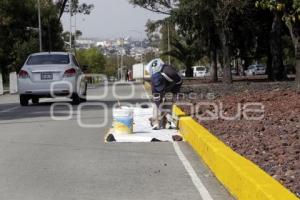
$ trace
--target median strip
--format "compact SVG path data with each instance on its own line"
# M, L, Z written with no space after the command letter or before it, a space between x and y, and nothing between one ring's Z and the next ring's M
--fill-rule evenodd
M184 138L193 148L196 152L208 166L219 180L229 191L232 195L238 199L261 200L299 200L296 196L277 181L252 162L235 152L217 138L205 128L190 117L186 117L184 113L181 109L175 106L174 109L174 114L179 117L179 126L180 132Z

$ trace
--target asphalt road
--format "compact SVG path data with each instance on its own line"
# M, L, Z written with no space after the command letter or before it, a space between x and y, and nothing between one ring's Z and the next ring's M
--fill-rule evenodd
M32 105L20 108L17 95L0 96L0 199L7 200L116 200L157 200L161 199L168 200L190 200L203 199L206 191L213 200L226 200L231 198L226 191L217 181L198 157L186 143L173 144L169 143L131 144L104 144L104 136L111 125L111 108L117 102L112 91L116 92L122 102L137 103L147 101L144 89L141 85L130 86L126 85L108 86L107 95L103 86L89 89L89 95L106 95L101 99L89 99L88 104L81 108L77 106L57 105L57 103L67 103L67 99L55 100L44 100L38 105ZM83 127L79 125L80 121L86 126L94 126L107 120L104 127ZM49 112L53 106L54 114L57 118L55 121ZM130 94L134 90L134 97L123 97ZM200 188L196 188L199 183L204 185ZM179 150L183 155L178 154ZM102 108L107 105L107 109Z

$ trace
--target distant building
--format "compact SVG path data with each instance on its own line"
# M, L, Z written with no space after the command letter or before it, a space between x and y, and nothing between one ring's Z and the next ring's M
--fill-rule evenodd
M76 40L76 48L83 49L87 49L91 48L96 47L96 42L92 40L86 39L80 39Z
M111 47L112 46L112 42L110 41L98 41L97 43L96 41L96 46L99 47Z

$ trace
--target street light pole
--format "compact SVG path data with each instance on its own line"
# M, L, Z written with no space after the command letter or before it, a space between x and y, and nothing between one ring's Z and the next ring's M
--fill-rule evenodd
M42 43L42 32L41 17L41 11L40 0L38 0L38 16L39 30L39 40L40 52L44 51L43 50Z
M141 39L140 46L142 52L143 46L143 32L136 30L129 30L129 31L138 33L139 34L140 34ZM141 63L143 63L143 54L141 51Z
M170 25L168 22L167 26L168 30L168 52L172 51L171 50L170 39ZM171 57L169 53L168 58L168 64L171 65Z
M142 53L143 49L143 32L135 30L131 30L129 31L135 32L140 34L141 40L140 46L141 48L141 63L143 67L143 84L145 81L145 67L143 61L143 51Z
M69 37L70 49L70 53L72 50L72 0L69 0L69 6L70 20L70 26Z
M124 54L123 56L124 46L124 38L122 38L121 41L121 48L122 46L121 51L121 59L120 63L121 67L120 65L121 77L122 80L124 77L123 67L124 63L124 56L123 58Z

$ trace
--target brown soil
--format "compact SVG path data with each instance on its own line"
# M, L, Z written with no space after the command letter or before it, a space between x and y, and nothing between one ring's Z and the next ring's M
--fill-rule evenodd
M220 139L234 150L260 166L264 170L300 197L300 94L297 94L288 84L274 84L271 88L268 82L267 85L261 83L258 88L252 87L248 85L237 85L228 90L228 88L221 90L222 86L218 85L217 89L216 99L211 101L222 102L224 105L223 113L227 116L234 116L237 112L237 107L238 103L244 104L250 102L257 102L261 103L265 106L264 119L257 121L250 121L243 118L231 121L221 119L209 121L201 121L201 123ZM205 113L205 108L196 112ZM181 107L188 113L187 107ZM189 100L195 103L200 100ZM201 88L200 84L197 88ZM213 88L210 88L213 92Z

